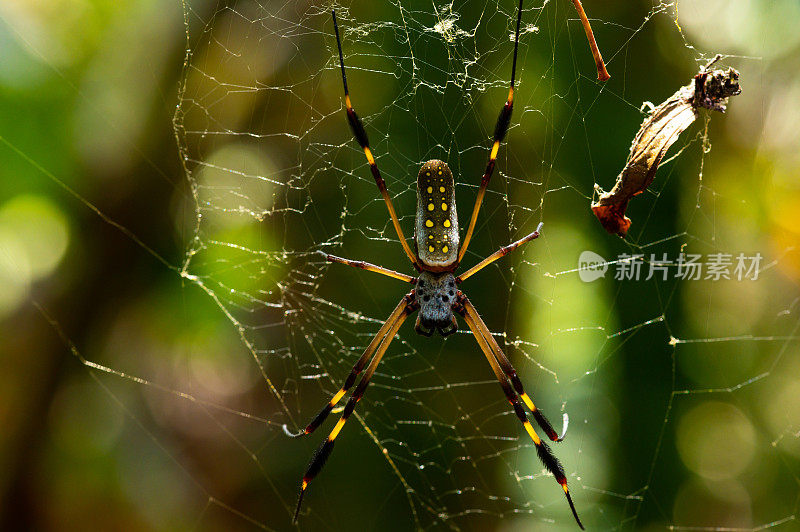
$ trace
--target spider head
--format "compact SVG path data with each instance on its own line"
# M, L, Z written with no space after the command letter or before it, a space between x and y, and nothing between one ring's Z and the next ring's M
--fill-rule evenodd
M450 273L435 273L424 271L418 277L415 293L420 306L415 328L417 333L426 336L431 336L437 329L443 337L453 333L458 329L452 309L452 305L456 302L456 284L454 276Z

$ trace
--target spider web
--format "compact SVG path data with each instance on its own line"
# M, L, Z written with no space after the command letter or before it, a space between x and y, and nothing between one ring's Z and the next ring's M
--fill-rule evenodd
M720 163L712 143L727 117L701 118L677 144L653 186L632 208L633 230L626 242L604 234L589 208L595 181L608 188L622 165L628 144L609 141L609 130L623 129L631 139L642 119L642 100L667 98L685 79L663 78L654 65L648 91L641 92L640 48L652 53L658 36L669 43L672 61L699 66L720 49L697 49L677 23L675 4L652 2L638 11L586 6L612 74L626 84L597 84L583 31L569 2L528 2L524 9L514 114L465 264L470 265L544 223L544 235L462 285L510 357L532 397L556 423L567 412L571 421L566 440L552 447L563 462L580 516L591 529L676 528L770 528L797 522L798 415L793 409L787 419L761 405L765 397L786 405L800 399L787 374L797 370L797 294L768 298L781 287L776 271L791 245L763 249L757 235L717 217L716 201L736 190L703 180L709 166ZM181 465L208 499L199 526L241 521L265 529L289 529L298 483L310 455L334 423L299 441L284 434L303 428L334 392L408 286L373 274L325 262L321 251L412 273L362 155L346 124L328 1L307 3L245 2L185 6L187 44L174 125L191 198L185 221L186 253L178 271L188 288L219 307L225 326L212 329L226 340L192 347L193 368L174 367L171 379L149 379L84 360L84 364L148 389L154 417L189 441L208 442L237 478ZM518 528L547 524L566 530L575 527L560 489L544 470L467 329L447 339L418 337L408 322L392 344L322 474L311 483L301 518L302 528L337 529L350 526L430 529ZM510 72L516 2L495 0L466 3L336 4L350 89L406 234L414 225L416 174L422 161L439 157L452 167L463 223L473 203ZM761 253L767 257L760 281L658 281L582 283L577 275L578 255L589 249L607 258L612 272L621 253L676 255L687 248L697 253ZM748 491L749 482L781 485L781 491ZM755 307L749 317L730 314L742 300ZM711 512L692 510L692 498L710 501ZM178 422L202 412L208 426ZM675 476L685 463L697 475ZM714 475L725 467L739 468L735 475ZM761 493L781 495L767 503Z
M265 441L253 458L272 477L266 457L283 452L292 466L274 475L272 486L285 511L259 522L281 528L292 505L297 478L316 441L283 442L282 427L301 429L333 392L407 286L323 261L320 251L378 263L404 272L409 270L363 157L345 124L328 2L278 5L253 2L206 11L187 8L189 50L175 126L195 199L197 221L182 270L218 303L255 361L269 395ZM770 372L713 378L721 390L680 382L676 359L708 355L729 338L706 337L697 342L675 299L680 282L624 285L613 295L577 282L572 260L599 232L588 215L578 224L567 223L576 209L585 214L593 181L615 172L606 168L602 132L609 118L601 108L619 99L634 132L640 101L594 83L582 34L568 5L545 3L525 7L515 119L466 262L474 262L546 221L545 237L464 286L550 416L571 412L574 429L559 449L586 520L610 528L637 524L644 504L651 503L645 521L672 523L661 504L670 487L649 484L674 457L661 458L661 448L678 395L739 390ZM304 522L323 527L345 522L357 507L368 524L396 519L420 529L486 526L508 517L549 521L572 527L563 498L535 459L532 444L524 438L471 337L465 332L446 342L420 339L406 326L390 349L353 421L325 473L313 482ZM372 12L359 5L338 6L353 100L371 136L374 151L406 231L413 225L414 177L421 162L435 157L448 161L457 177L457 198L467 213L484 163L493 121L508 83L514 11L513 1L473 4L390 5ZM719 252L716 229L706 223L705 197L714 194L701 184L683 225L663 224L658 202L627 247L629 252L667 252L688 243ZM596 30L625 44L610 57L623 77L622 58L656 19L674 18L674 5L654 4L633 27L595 21ZM680 160L701 177L709 141L706 128L685 143ZM619 380L626 381L628 407L602 404ZM636 374L655 371L663 375L661 389L638 389ZM620 433L633 438L647 452L620 451ZM646 362L625 359L648 345L658 354ZM628 477L609 489L608 478L612 468L623 468ZM640 419L639 429L615 425L619 419ZM776 364L788 343L771 350ZM601 251L627 251L614 241ZM749 329L732 327L727 334L749 334ZM708 305L699 316L707 320L713 311ZM576 311L575 298L586 298Z

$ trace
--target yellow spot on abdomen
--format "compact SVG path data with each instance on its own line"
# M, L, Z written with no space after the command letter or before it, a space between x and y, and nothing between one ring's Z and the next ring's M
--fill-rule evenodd
M444 227L449 228L451 225L451 223L449 219L446 219L444 222Z
M441 207L443 211L447 211L447 207L448 208L446 203L442 203L441 206Z
M431 194L433 192L433 188L430 186L428 187L427 188L427 193Z
M426 227L433 227L434 224L433 224L432 220L428 219L425 223Z
M433 245L430 245L428 249L429 249L429 252L434 252L435 249Z
M428 205L428 209L429 211L433 211L434 209L434 205L433 203L429 203Z
M444 193L446 189L445 188L444 186L441 186L439 190L440 190L441 193Z
M446 244L444 247L443 245L442 251L443 253L447 253L448 251L448 247Z

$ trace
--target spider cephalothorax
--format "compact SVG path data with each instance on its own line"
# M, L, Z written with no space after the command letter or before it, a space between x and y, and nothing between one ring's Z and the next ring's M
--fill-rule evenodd
M415 291L416 298L419 305L419 312L415 326L415 331L422 335L430 337L437 329L442 336L447 336L457 331L457 325L453 311L453 305L456 300L456 280L452 273L434 273L422 271L417 279Z
M319 473L333 450L335 440L362 397L381 360L404 321L415 311L419 311L415 327L419 334L431 337L436 330L444 337L457 331L456 313L461 316L478 342L516 416L531 439L544 466L554 475L564 492L577 523L583 528L572 501L563 467L537 433L528 418L525 407L550 440L560 442L564 435L559 436L525 391L516 371L469 299L457 286L464 280L521 245L538 237L541 223L534 232L499 250L458 276L454 273L463 258L473 234L480 207L494 169L499 148L509 127L513 105L515 72L522 8L520 0L517 15L513 66L509 93L495 126L493 143L463 243L460 241L452 173L445 162L433 159L423 164L417 179L417 209L415 231L416 251L412 250L406 239L385 184L369 145L367 133L350 100L335 11L333 17L343 82L347 118L356 139L364 152L372 174L385 203L400 243L419 275L414 277L362 261L355 261L325 254L327 260L386 275L414 285L413 289L402 298L355 364L342 386L305 429L294 435L310 434L322 424L363 372L362 376L343 409L341 417L314 455L302 479L294 520L298 517L305 492L312 479Z

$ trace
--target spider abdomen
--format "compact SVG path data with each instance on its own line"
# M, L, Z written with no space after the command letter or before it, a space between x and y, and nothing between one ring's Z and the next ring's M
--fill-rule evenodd
M417 186L417 209L415 234L418 258L430 271L448 271L457 263L459 240L458 223L453 175L446 163L439 160L430 160L423 165L418 175Z

